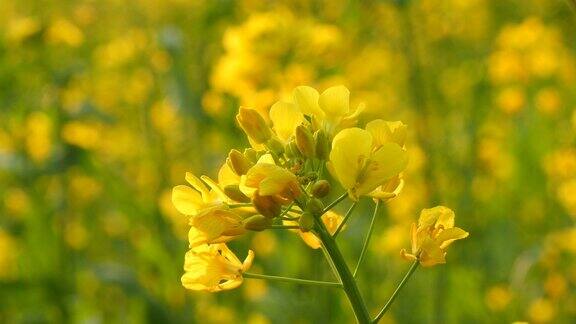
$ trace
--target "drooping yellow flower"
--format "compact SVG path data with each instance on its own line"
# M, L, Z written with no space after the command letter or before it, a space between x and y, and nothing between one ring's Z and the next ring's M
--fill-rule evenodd
M229 241L240 235L244 234L246 231L243 226L242 221L244 217L235 211L224 209L213 209L206 213L202 213L190 218L190 223L191 227L188 234L189 243L191 248L204 244L220 243Z
M371 132L358 128L349 128L341 131L334 137L330 158L327 166L331 173L348 192L351 199L356 200L361 196L369 194L378 187L386 184L404 170L409 160L406 151L395 142L384 141L378 136L373 136Z
M204 175L199 179L191 173L187 172L185 178L186 180L192 187L184 185L179 185L173 188L172 195L172 201L176 209L183 214L191 216L194 216L207 209L219 206L228 201L229 199L219 186L214 181Z
M418 260L424 266L431 266L445 263L446 250L450 244L456 240L462 239L467 237L469 233L457 227L454 227L454 223L455 213L450 209L443 206L436 207L422 210L418 223L412 225L411 236L412 244L411 253L407 253L404 248L401 252L402 257L408 260Z
M294 89L293 94L293 100L302 113L311 117L314 126L318 129L323 128L331 137L340 130L355 125L359 114L363 111L364 105L358 106L355 110L351 110L349 100L350 91L346 87L339 85L327 89L321 94L313 88L305 86L300 86Z
M232 289L240 286L243 280L242 273L248 270L252 265L254 254L252 250L248 250L248 255L242 263L225 244L221 243L220 244L204 245L199 246L188 251L185 256L185 261L184 268L185 272L181 279L183 286L188 289L214 292Z

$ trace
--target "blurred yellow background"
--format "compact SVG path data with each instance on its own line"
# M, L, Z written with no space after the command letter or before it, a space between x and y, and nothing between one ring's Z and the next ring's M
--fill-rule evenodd
M409 245L409 228L420 209L442 204L455 209L459 223L471 236L449 252L447 265L419 270L400 296L384 323L502 323L520 321L539 323L572 323L576 317L576 39L576 14L567 1L525 0L266 1L106 0L0 1L0 323L351 323L354 319L344 296L321 288L248 280L238 290L216 294L188 292L180 284L187 229L186 218L175 211L170 200L171 187L182 183L185 171L214 176L229 149L248 145L233 119L239 105L265 110L300 84L322 89L342 83L351 90L353 103L366 102L365 117L404 121L409 126L409 162L404 193L388 205L384 216L378 220L375 236L359 280L372 314L378 310L409 265L398 257L400 249ZM264 273L330 279L320 252L308 249L295 235L267 231L230 243L244 252L249 246L256 251L255 268ZM364 203L339 243L348 257L357 258L369 219L369 204Z

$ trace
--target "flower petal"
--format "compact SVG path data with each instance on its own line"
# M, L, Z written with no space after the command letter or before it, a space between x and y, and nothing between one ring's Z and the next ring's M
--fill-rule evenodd
M320 95L319 100L319 105L326 114L328 119L334 120L343 117L349 110L349 101L350 91L344 86L341 85L328 88Z
M356 189L356 193L358 196L370 193L372 191L401 172L406 168L408 161L408 156L405 150L395 143L385 143L371 156L367 163L364 171L358 181L359 185Z
M334 137L330 154L329 168L333 174L334 177L338 179L342 186L347 189L351 189L356 185L357 179L364 166L365 162L369 157L372 144L372 137L369 132L359 128L349 128L341 131Z
M299 86L294 89L293 94L293 98L295 103L302 113L307 115L316 117L318 119L323 119L324 113L320 108L318 103L319 101L319 94L317 90L313 88L306 86Z
M203 205L203 201L201 196L199 192L186 185L178 185L173 188L172 195L172 200L173 204L178 211L183 214L188 215L193 215L197 214L199 208Z
M305 121L304 116L296 106L292 103L281 101L277 101L271 108L269 114L275 131L277 135L283 142L287 142L290 137L294 135L295 129L300 124Z
M463 239L469 236L469 233L457 227L452 227L454 228L450 228L446 229L439 233L439 234L435 239L435 240L440 246L440 248L444 249L450 245L450 244L456 240Z

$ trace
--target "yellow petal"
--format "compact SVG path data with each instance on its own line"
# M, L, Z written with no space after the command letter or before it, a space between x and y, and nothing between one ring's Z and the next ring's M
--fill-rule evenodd
M444 229L451 228L454 226L454 220L455 216L454 212L450 209L446 207L442 206L438 206L428 209L423 209L421 212L418 223L418 228L425 228L431 226L443 225Z
M377 147L385 143L392 142L397 144L403 147L406 138L407 132L407 126L400 121L396 121L392 122L379 119L369 122L366 126L366 130L370 132L374 139L374 145Z
M303 114L299 110L294 104L282 101L278 101L271 108L269 114L275 131L277 135L283 142L287 142L290 137L294 135L295 128L303 122L305 121Z
M440 246L433 241L429 239L422 244L419 259L422 266L429 267L437 264L441 264L445 263L445 258L446 252L441 249Z
M344 116L349 110L349 99L350 91L345 87L340 85L328 88L320 95L319 100L319 104L321 108L326 114L328 118L333 120L336 118Z
M350 189L354 187L367 159L368 159L372 145L372 136L366 131L359 128L348 128L339 132L334 138L330 154L329 169L345 189Z
M358 185L356 189L356 193L358 196L370 193L373 190L401 172L406 168L408 161L408 156L405 150L395 143L385 143L375 152L371 156L367 163L364 171L358 181Z
M252 265L254 258L254 252L251 250L249 250L247 256L242 264L242 268L241 271L244 272L250 269Z
M319 99L319 94L317 90L313 88L305 86L299 86L294 89L293 94L293 98L295 103L302 113L307 115L316 117L318 119L323 119L324 115L323 111L320 108L318 103Z
M456 240L463 239L469 236L469 233L457 227L452 227L454 228L449 228L442 231L435 239L435 240L440 246L440 248L444 249L450 245L450 244Z
M200 179L189 172L186 172L185 178L188 183L195 189L201 193L203 198L205 201L209 199L209 190L206 186Z
M227 163L224 163L220 169L218 173L218 182L220 186L225 187L229 185L235 185L239 184L240 180L240 177L235 173L232 170L228 165Z
M188 215L195 215L201 207L203 203L202 197L199 192L193 189L188 186L180 185L173 188L172 195L172 200L173 204L178 211L183 214Z

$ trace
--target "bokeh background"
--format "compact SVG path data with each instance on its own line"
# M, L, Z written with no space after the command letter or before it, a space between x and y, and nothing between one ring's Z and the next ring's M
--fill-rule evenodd
M419 270L402 293L384 323L504 323L522 320L534 323L573 323L576 318L576 14L569 1L531 0L312 1L62 0L0 1L0 323L352 323L352 313L343 294L321 288L248 280L237 290L216 294L185 291L180 284L187 232L186 218L175 211L170 202L171 186L182 184L185 171L214 176L229 149L248 145L233 118L240 104L264 110L299 84L323 88L342 83L351 89L353 103L365 102L368 108L363 118L402 119L409 127L410 163L403 195L389 204L378 222L367 260L358 280L372 313L382 305L409 265L397 256L409 243L409 228L421 209L442 203L456 210L458 224L472 235L450 248L447 265ZM255 272L330 280L321 252L308 249L294 234L265 232L247 236L230 244L242 259L249 247L256 251ZM339 241L351 264L357 259L372 207L366 200Z

